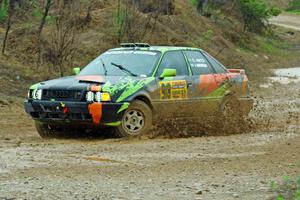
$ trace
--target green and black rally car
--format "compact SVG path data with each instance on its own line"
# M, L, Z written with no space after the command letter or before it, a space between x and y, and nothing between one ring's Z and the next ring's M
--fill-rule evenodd
M117 135L122 137L140 135L149 131L154 123L166 123L170 118L183 119L191 119L200 117L204 120L212 116L219 117L233 114L239 118L246 117L252 108L253 101L249 94L248 79L244 70L228 69L206 52L198 48L180 47L154 46L141 43L126 43L117 48L106 51L80 71L79 67L74 69L76 75L47 81L32 85L28 93L28 97L24 103L26 112L35 120L37 130L41 137L53 137L59 129L73 125L85 127L97 127L102 128L107 126L114 127ZM226 123L221 119L215 123Z

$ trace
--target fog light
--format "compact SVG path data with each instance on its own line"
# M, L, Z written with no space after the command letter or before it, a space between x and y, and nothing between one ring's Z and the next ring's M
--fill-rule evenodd
M111 101L111 98L109 93L102 93L102 96L101 101L107 101L105 102Z
M97 92L95 96L95 100L98 102L101 102L101 98L102 96L101 92Z
M87 91L86 99L88 102L92 102L94 99L94 93L90 91L88 93Z

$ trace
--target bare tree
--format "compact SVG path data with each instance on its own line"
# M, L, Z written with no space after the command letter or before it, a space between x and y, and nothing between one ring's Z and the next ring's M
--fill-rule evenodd
M72 10L73 6L71 5L66 7L64 5L60 9L59 17L57 15L55 26L52 33L51 37L50 46L48 53L49 60L52 64L54 68L57 67L59 72L60 76L64 76L66 64L70 64L73 59L76 50L75 39L75 24L70 23L76 11ZM70 0L63 3L72 3Z
M6 24L6 29L4 38L2 48L2 55L6 54L5 53L6 45L8 37L9 32L11 27L12 17L14 13L14 9L15 1L11 0L13 1L9 1L8 12L8 16Z
M44 13L42 18L40 24L38 31L38 58L37 60L38 66L41 62L41 36L45 23L46 23L46 19L48 15L50 9L53 4L53 1L51 0L47 0L44 10Z
M42 18L40 24L38 31L38 38L40 38L42 32L45 24L46 23L46 19L48 15L50 8L53 4L53 0L47 0L44 10L44 13Z

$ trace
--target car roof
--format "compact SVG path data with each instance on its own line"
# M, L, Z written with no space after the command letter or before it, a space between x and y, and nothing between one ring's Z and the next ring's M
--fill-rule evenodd
M189 47L185 47L169 46L152 46L150 47L123 47L111 49L108 51L112 51L129 50L134 50L132 49L136 50L151 51L159 51L163 53L167 52L167 51L184 50L202 50L198 48Z

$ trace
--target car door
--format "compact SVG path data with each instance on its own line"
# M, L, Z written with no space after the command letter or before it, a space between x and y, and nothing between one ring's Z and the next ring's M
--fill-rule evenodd
M192 84L188 92L191 99L193 103L193 112L190 113L194 116L207 116L215 112L218 108L219 102L218 98L215 98L214 93L218 88L218 81L215 76L216 72L201 51L197 50L185 50L184 53L189 65L192 72Z
M153 101L154 106L161 117L186 117L189 113L189 106L191 105L189 99L189 92L188 92L191 81L190 72L184 56L182 51L170 51L165 53L163 57L155 74L156 79L156 83L158 90L156 97ZM160 78L161 74L163 73L164 69L176 69L177 73L176 76L172 77Z

